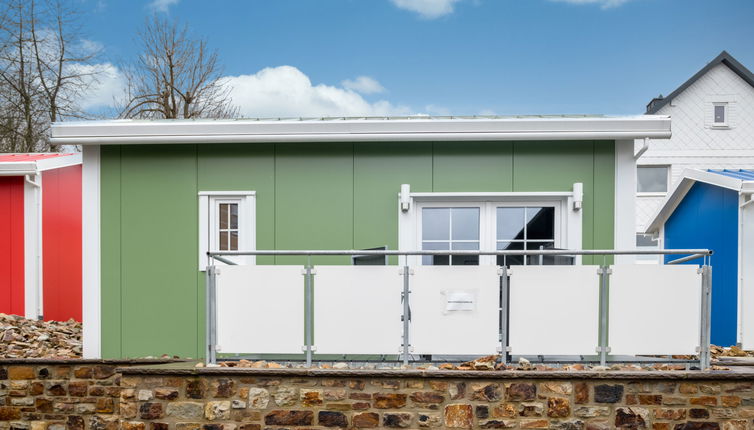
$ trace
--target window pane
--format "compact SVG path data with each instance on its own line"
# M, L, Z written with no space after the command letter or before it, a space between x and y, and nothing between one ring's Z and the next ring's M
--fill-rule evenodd
M528 207L526 210L527 220L526 239L547 239L554 240L554 207Z
M230 228L233 229L238 229L238 204L230 204Z
M452 228L452 240L479 240L479 222L480 212L479 208L451 208Z
M723 105L715 105L714 108L714 123L716 123L720 124L725 123L725 106Z
M639 166L637 169L637 192L667 192L667 186L668 166Z
M451 260L453 265L479 265L479 256L475 255L473 256L452 256ZM479 242L453 242L451 249L454 250L479 250Z
M228 204L220 204L219 207L219 221L220 229L227 229L228 227L228 220L229 216L228 212Z
M638 233L636 236L636 247L648 247L657 248L659 245L658 239L652 235Z
M450 225L450 208L424 208L422 211L422 240L446 240L450 239L449 235Z
M448 255L426 256L422 256L422 265L449 265L450 260ZM423 242L422 247L423 250L449 250L449 242Z
M231 250L235 251L239 250L238 243L238 231L231 231L230 234L230 246L229 250Z
M497 210L496 222L497 228L497 240L507 240L524 239L524 208L518 207L499 207Z
M506 266L517 265L523 265L524 257L520 255L514 256L497 256L497 265L501 266L506 265ZM497 250L523 250L523 242L497 242Z
M223 250L228 250L228 232L224 231L221 231L219 235L219 249L225 251Z

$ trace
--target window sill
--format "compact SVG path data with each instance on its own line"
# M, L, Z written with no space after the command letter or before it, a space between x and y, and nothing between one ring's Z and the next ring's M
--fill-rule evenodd
M637 192L637 197L663 197L667 196L667 192Z

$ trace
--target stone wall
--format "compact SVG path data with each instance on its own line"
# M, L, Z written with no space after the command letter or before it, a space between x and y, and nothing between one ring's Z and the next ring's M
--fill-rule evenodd
M583 430L625 429L754 429L754 373L730 372L465 372L459 371L194 368L190 363L144 366L145 362L113 362L74 360L60 362L39 360L0 362L0 430L237 430L335 428L427 428L492 429L501 428Z
M120 383L120 375L115 368L123 366L165 363L165 360L115 361L85 360L30 360L0 360L0 429L37 430L118 430L120 422L119 407L121 390Z
M448 372L416 372L312 371L293 372L246 369L202 369L180 375L129 369L122 379L121 410L124 430L241 430L316 428L432 428L493 429L502 428L575 430L580 429L718 429L733 430L754 428L754 375L669 372L576 375L563 373L503 372L492 374Z

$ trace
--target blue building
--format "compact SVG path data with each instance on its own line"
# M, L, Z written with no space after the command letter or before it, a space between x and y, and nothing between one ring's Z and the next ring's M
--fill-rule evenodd
M658 212L649 224L646 233L658 235L664 248L708 248L714 251L712 258L712 344L724 346L740 344L746 349L754 349L754 205L751 200L754 189L754 170L695 170L687 169L673 191L669 194ZM699 264L699 261L691 261L685 264ZM670 256L666 262L676 257Z

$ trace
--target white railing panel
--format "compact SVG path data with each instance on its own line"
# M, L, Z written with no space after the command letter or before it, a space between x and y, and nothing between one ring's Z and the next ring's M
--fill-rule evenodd
M220 353L260 353L301 354L304 341L304 285L303 266L219 266L217 280L217 342Z
M317 354L397 354L400 350L402 334L401 316L402 312L401 297L403 286L403 279L398 266L316 266L314 280L314 342Z
M410 278L411 332L410 342L413 354L484 355L496 354L499 346L499 279L497 266L419 266L413 268L413 274Z
M593 355L598 344L599 310L599 283L598 266L514 266L509 269L510 277L509 345L513 355Z
M612 355L661 354L672 354L687 355L695 354L700 341L701 283L702 278L697 265L616 265L611 267L609 302L609 343Z

